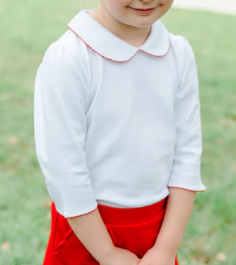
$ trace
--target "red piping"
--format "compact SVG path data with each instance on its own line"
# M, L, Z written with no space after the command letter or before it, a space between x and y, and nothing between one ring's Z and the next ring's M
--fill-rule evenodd
M85 215L90 213L96 210L97 208L96 206L96 208L89 212L79 215L68 217L66 217L67 219L74 218L76 217Z
M138 52L138 51L142 51L150 55L157 57L163 57L168 54L168 53L170 49L171 44L170 37L169 40L169 47L167 53L163 55L157 55L151 54L141 49L138 49L136 53L129 59L124 61L119 61L111 59L101 54L97 51L92 48L88 43L87 44L83 38L82 40L82 37L78 35L79 34L72 29L72 28L67 25L67 29L68 28L78 36L86 45L96 53L105 58L114 62L116 62L121 63L126 62L132 59Z
M203 192L207 190L208 189L200 190L193 190L181 187L172 186L168 186L168 188L171 188L182 189L186 190L191 191Z
M147 52L141 49L139 49L139 50L144 52L150 55L157 57L163 57L167 55L170 49L171 44L170 37L169 40L169 47L167 52L163 55L155 55Z

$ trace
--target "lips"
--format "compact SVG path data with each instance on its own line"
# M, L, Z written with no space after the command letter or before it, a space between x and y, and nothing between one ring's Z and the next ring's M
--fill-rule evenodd
M153 8L145 9L141 9L133 8L131 6L131 8L136 10L145 11L155 9Z
M155 8L145 9L138 9L130 7L132 10L141 15L148 15L152 13L153 12Z

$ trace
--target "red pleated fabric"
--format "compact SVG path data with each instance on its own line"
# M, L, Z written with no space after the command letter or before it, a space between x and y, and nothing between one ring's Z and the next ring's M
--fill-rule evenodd
M167 196L166 198L154 204L137 208L119 208L98 204L98 209L102 218L115 246L127 249L133 252L140 258L154 245L162 224L166 208ZM43 265L100 265L85 247L72 230L66 218L56 211L54 202L52 202L51 209L51 229L49 238L43 263ZM175 264L172 265L179 265L176 253Z

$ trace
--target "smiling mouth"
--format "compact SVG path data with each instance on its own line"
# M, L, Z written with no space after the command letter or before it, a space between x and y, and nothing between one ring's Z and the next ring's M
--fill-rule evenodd
M155 8L156 7L152 8L144 9L139 9L131 7L133 9L143 11L151 10Z

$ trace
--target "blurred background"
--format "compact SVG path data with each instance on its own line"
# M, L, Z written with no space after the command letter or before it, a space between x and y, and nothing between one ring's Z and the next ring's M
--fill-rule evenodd
M68 2L60 0L42 1L19 0L13 1L1 0L0 5L0 158L0 265L23 265L42 264L50 229L50 208L51 202L36 158L34 141L33 118L33 106L34 84L36 72L46 50L51 43L55 41L67 30L66 25L81 9L93 9L97 4L98 0L72 0ZM236 265L236 122L236 15L236 0L212 1L176 0L174 6L162 19L169 31L175 34L184 35L189 41L194 49L198 66L202 118L203 140L202 171L202 179L208 190L202 193L197 193L195 204L178 253L180 265L202 265L206 264L217 265L223 264Z

